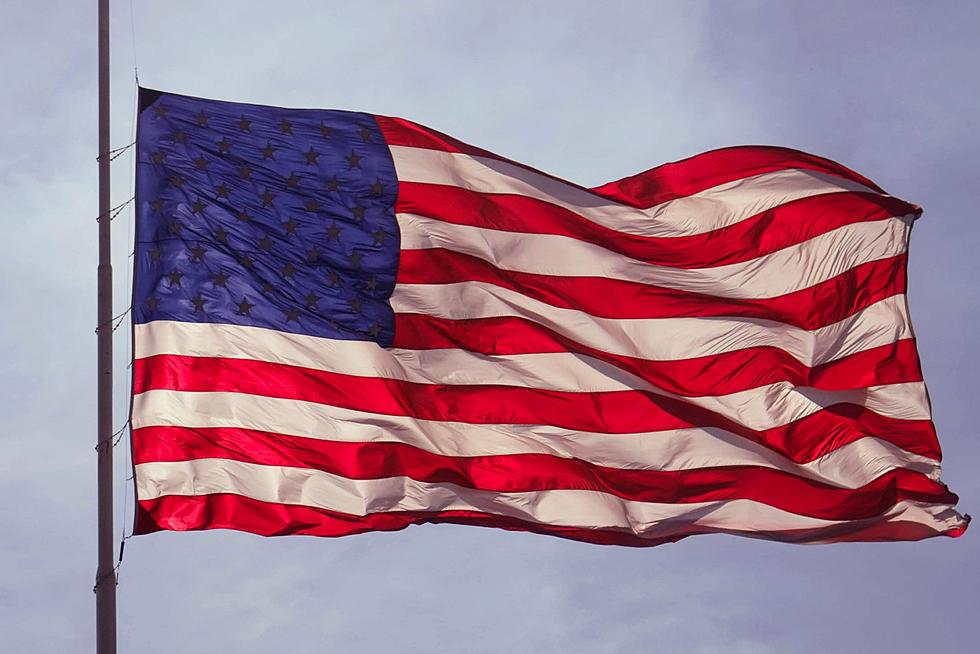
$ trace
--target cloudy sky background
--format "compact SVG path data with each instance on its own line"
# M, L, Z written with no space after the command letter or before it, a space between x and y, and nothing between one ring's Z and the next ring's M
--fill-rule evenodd
M980 301L980 228L976 214L980 184L979 4L907 2L548 2L368 3L140 0L115 0L113 15L113 145L131 142L135 104L134 51L144 86L246 102L362 110L411 118L578 183L594 185L708 149L744 143L786 144L844 162L927 212L913 232L910 300L946 460L944 475L966 512L980 512L980 443L977 439ZM267 539L231 532L157 534L128 541L119 588L120 651L163 652L598 652L655 651L709 653L974 651L980 599L980 536L911 543L796 547L724 536L704 536L648 550L602 547L488 529L428 526L337 540L302 537ZM94 644L95 485L96 43L95 2L4 0L0 13L0 58L4 79L0 105L0 344L0 447L0 650L11 652L90 652ZM117 312L128 306L130 212L114 221ZM132 505L125 448L117 448L117 519L128 526ZM125 422L128 329L117 331L117 425ZM114 162L114 203L131 196L131 157Z

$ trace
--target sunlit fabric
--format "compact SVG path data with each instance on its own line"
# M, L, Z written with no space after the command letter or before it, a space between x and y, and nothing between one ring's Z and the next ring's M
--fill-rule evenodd
M461 523L543 533L597 543L648 546L702 533L727 533L793 542L914 539L963 533L968 523L939 479L941 458L905 299L908 234L921 209L891 196L841 164L786 148L751 146L713 151L588 190L404 120L351 112L277 108L188 97L143 89L139 113L134 301L133 451L138 499L137 532L230 528L262 534L344 535L425 523Z

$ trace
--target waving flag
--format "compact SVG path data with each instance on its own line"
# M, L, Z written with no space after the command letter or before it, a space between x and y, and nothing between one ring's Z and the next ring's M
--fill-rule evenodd
M494 526L609 544L652 545L699 533L720 532L788 541L908 540L963 533L968 521L953 509L956 499L939 480L940 455L905 298L908 233L920 209L886 194L871 181L832 161L781 147L738 147L710 152L588 190L404 120L343 111L289 109L200 99L143 89L139 116L134 304L133 451L138 502L137 532L229 528L264 534L339 535L441 522Z

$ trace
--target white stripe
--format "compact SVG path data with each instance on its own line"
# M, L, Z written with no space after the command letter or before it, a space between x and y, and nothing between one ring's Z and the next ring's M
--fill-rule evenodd
M708 409L753 429L764 430L790 423L834 404L851 403L864 406L886 416L903 419L929 419L929 410L923 383L892 384L854 390L824 391L780 382L728 394L712 396L689 396L667 392L614 366L592 358L566 353L496 356L477 355L456 349L423 351L407 350L386 350L373 343L327 339L289 334L261 328L211 324L160 321L137 326L136 358L159 354L260 360L367 377L382 377L418 383L435 383L455 385L501 385L579 393L632 390L646 390Z
M560 235L518 233L450 223L411 214L397 214L403 250L440 248L473 256L502 270L556 276L608 278L727 298L760 299L776 297L807 288L836 277L862 264L896 256L905 253L912 216L850 224L751 260L708 268L690 269L656 265L635 260L588 242Z
M476 490L452 484L423 482L404 477L356 480L312 469L251 464L221 459L200 459L191 461L143 463L135 467L139 500L150 500L169 495L201 495L231 493L265 502L314 507L359 516L382 512L407 511L476 511L549 525L622 530L650 538L668 536L696 526L714 530L741 532L772 532L836 527L852 521L828 520L798 515L747 499L681 504L629 501L601 492L577 490L557 490L505 493ZM900 502L881 515L878 521L914 521L941 532L962 525L962 520L948 512L950 507Z
M542 200L572 211L593 222L624 233L660 237L676 237L703 233L725 227L787 202L816 195L848 191L875 192L856 182L810 170L790 169L767 173L729 182L686 197L675 199L647 209L629 207L535 171L487 157L402 146L390 146L398 180L458 187L482 193L515 194Z
M846 488L860 488L890 470L902 468L920 472L938 481L940 472L939 462L910 452L880 439L867 436L801 465L759 444L718 428L694 428L630 434L612 434L578 431L543 425L491 425L429 420L365 412L309 402L234 393L189 392L154 390L134 396L133 428L168 426L196 428L240 428L330 441L404 443L435 454L456 457L540 454L579 460L609 468L674 471L727 466L755 466L773 469Z
M424 313L454 320L506 316L527 317L592 349L652 361L672 361L718 355L750 348L768 347L783 350L810 368L913 336L903 294L886 298L834 324L812 330L755 318L700 318L606 319L570 309L553 307L510 290L475 282L447 285L403 285L396 287L393 305L397 313ZM165 354L254 358L316 368L325 361L338 361L336 370L358 375L374 375L380 371L396 371L387 376L413 381L444 383L502 383L508 371L493 369L499 365L521 370L526 362L557 362L569 357L564 353L489 356L458 349L411 350L399 348L381 349L371 342L329 339L256 327L160 320L136 326L136 358ZM572 355L596 372L609 366L591 357ZM411 378L397 370L444 370L453 372L433 372L427 377ZM587 382L584 390L616 390L624 386L602 387L603 382ZM621 375L618 370L601 373L602 378Z

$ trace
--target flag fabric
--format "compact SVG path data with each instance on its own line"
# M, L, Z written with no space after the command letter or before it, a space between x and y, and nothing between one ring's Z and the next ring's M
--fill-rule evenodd
M715 150L590 190L404 120L347 111L291 109L203 99L142 89L138 116L132 429L138 532L227 528L263 534L343 535L427 523L459 523L542 533L598 543L646 546L703 533L727 533L793 542L904 540L963 533L969 521L954 510L957 499L940 480L940 454L905 298L908 239L920 210L838 163L787 148L752 146Z

